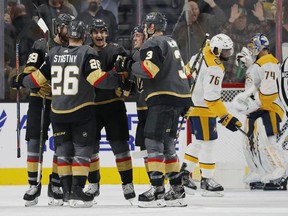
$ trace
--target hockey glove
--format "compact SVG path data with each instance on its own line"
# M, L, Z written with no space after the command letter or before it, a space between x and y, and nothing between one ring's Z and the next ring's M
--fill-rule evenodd
M25 87L24 85L23 87L23 81L24 77L28 75L27 73L21 73L18 75L16 75L12 77L11 84L11 88L14 89L18 89L16 90L20 89L20 87L26 88Z
M230 114L228 114L224 116L218 121L220 123L228 129L234 132L238 130L242 125L242 123L235 117Z
M248 48L244 47L243 47L241 51L241 52L236 54L236 58L235 63L237 67L240 66L243 68L247 68L251 66L254 62L255 60L251 52Z
M130 74L132 65L135 61L130 57L128 57L118 56L114 64L116 71L119 72L128 71Z
M115 89L115 93L118 97L122 97L123 94L123 90L119 87Z
M119 85L119 86L122 90L129 91L131 90L133 83L131 80L124 78L120 80Z

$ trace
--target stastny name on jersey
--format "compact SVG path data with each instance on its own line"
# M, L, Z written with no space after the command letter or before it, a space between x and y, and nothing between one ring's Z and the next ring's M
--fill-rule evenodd
M71 63L75 63L76 61L77 56L75 55L55 55L53 61L53 62L58 63L68 62Z

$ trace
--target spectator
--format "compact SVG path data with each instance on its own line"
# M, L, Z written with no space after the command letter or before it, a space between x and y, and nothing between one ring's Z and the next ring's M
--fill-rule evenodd
M184 5L184 7L188 7L188 19L181 22L177 28L173 31L172 36L176 40L180 50L184 63L187 63L191 56L198 52L206 33L209 33L213 35L220 25L224 24L227 18L226 18L225 14L222 9L217 6L214 0L203 0L209 4L213 11L213 14L201 13L200 12L199 8L197 3L193 1L188 2L188 5ZM190 38L190 46L187 46L188 40L188 35Z
M51 32L53 32L53 20L57 18L60 15L58 14L63 14L65 13L71 15L73 15L73 11L68 7L65 4L63 0L48 0L47 3L43 4L42 4L38 7L38 11L40 16L44 20L50 31ZM50 36L52 36L51 34Z
M11 8L10 15L11 20L13 25L15 29L15 38L14 38L16 43L19 42L19 64L20 66L25 64L29 55L31 51L31 48L35 40L39 39L43 36L41 30L35 21L33 20L27 15L25 6L22 4L18 4Z
M230 17L227 22L220 26L219 31L225 34L230 36L234 43L234 49L235 53L240 52L242 47L247 45L247 41L251 38L251 36L257 33L257 32L261 32L265 34L271 30L271 25L270 21L264 19L264 13L262 4L259 2L254 5L254 10L252 10L253 15L258 19L260 23L258 24L250 22L248 23L247 11L243 8L238 6L238 4L234 4L231 8L231 13ZM226 70L225 76L223 82L244 82L245 76L245 71L238 71L238 75L236 72L235 55L230 57L228 61L224 63Z
M64 5L69 8L71 9L72 13L73 16L76 17L77 17L78 13L76 9L73 4L72 4L67 0L62 0L64 1Z
M90 25L92 20L95 19L103 19L103 21L107 24L108 28L108 33L109 35L107 39L107 42L115 42L116 40L118 28L115 17L111 11L105 10L100 6L100 0L87 0L88 4L89 2L89 8L84 11L77 16L77 20L79 20L83 21L86 25Z
M114 15L116 19L116 21L117 25L119 21L118 20L118 9L120 2L120 0L101 0L101 4L99 5L101 5L103 9L111 11Z

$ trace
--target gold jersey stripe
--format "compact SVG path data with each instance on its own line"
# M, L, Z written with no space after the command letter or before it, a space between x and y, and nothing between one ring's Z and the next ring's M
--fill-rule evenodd
M76 111L86 106L92 105L96 105L95 104L94 102L88 102L84 103L78 106L73 108L74 109L66 110L57 110L52 107L51 110L55 113L60 114L71 113Z
M148 99L154 96L161 95L168 95L175 96L181 98L190 98L191 96L191 94L178 94L174 92L166 91L157 91L159 92L155 92L153 93L148 95L147 98Z
M117 101L124 101L124 98L120 98L122 97L118 98L115 98L108 100L98 102L94 102L94 105L101 105L111 103Z

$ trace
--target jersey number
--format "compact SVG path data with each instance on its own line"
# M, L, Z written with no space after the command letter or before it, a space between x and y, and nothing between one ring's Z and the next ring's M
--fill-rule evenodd
M219 82L220 78L219 76L210 75L211 77L211 79L209 83L211 84L218 85L219 85L220 81Z
M78 91L78 85L79 81L77 77L79 73L79 69L77 66L73 65L71 66L65 66L67 67L63 68L60 66L52 66L51 69L52 81L51 79L52 89L52 94L55 95L63 95L61 94L68 95L76 95Z

